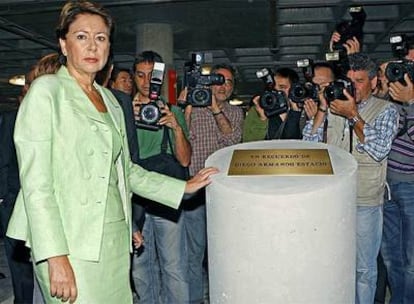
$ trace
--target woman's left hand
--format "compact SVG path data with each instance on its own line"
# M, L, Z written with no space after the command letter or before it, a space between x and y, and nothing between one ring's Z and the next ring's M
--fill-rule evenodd
M210 175L220 172L217 168L211 167L201 169L194 177L187 181L185 188L185 193L190 194L197 192L197 191L211 183L211 180L209 179Z
M134 248L137 249L141 247L143 245L144 241L144 240L143 236L140 231L135 231L137 232L133 232L133 238L132 236Z

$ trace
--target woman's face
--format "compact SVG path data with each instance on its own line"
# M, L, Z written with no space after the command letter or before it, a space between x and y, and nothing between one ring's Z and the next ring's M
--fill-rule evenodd
M103 18L99 15L87 14L79 14L70 26L65 40L61 39L59 40L62 52L66 56L68 69L73 73L84 75L89 75L94 74L103 68L106 63L110 50L109 29L106 25Z

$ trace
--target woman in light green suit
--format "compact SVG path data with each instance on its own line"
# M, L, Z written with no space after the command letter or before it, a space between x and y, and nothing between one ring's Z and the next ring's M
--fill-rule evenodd
M94 82L95 74L105 66L109 53L112 28L112 19L102 7L93 3L80 1L67 3L62 10L57 31L62 54L66 62L55 75L44 75L33 82L19 110L14 134L22 186L8 230L9 237L25 240L31 249L37 279L47 303L66 301L81 303L132 303L129 279L129 253L131 249L131 212L130 199L131 191L177 209L184 193L192 193L209 183L209 176L217 171L213 168L202 169L194 178L187 182L177 180L144 170L130 161L123 116L120 106L110 92Z

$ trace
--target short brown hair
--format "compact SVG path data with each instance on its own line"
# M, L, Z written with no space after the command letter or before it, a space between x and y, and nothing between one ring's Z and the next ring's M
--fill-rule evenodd
M110 36L110 42L112 42L111 39L114 29L114 22L112 17L109 13L105 8L99 4L88 1L76 0L78 1L69 1L63 6L60 14L59 21L58 25L56 29L56 35L58 39L66 39L66 35L68 32L70 26L74 21L78 15L83 14L89 14L101 16L109 30Z

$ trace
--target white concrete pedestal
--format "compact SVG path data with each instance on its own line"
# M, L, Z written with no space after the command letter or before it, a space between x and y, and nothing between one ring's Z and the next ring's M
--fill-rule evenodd
M218 151L208 158L206 165L219 167L220 173L212 177L213 181L207 189L207 217L210 303L253 304L286 304L291 303L324 304L353 303L355 290L355 223L356 177L357 163L349 153L333 146L308 142L279 140L255 142L232 146ZM226 176L234 149L279 149L303 149L328 148L335 175L279 176Z

